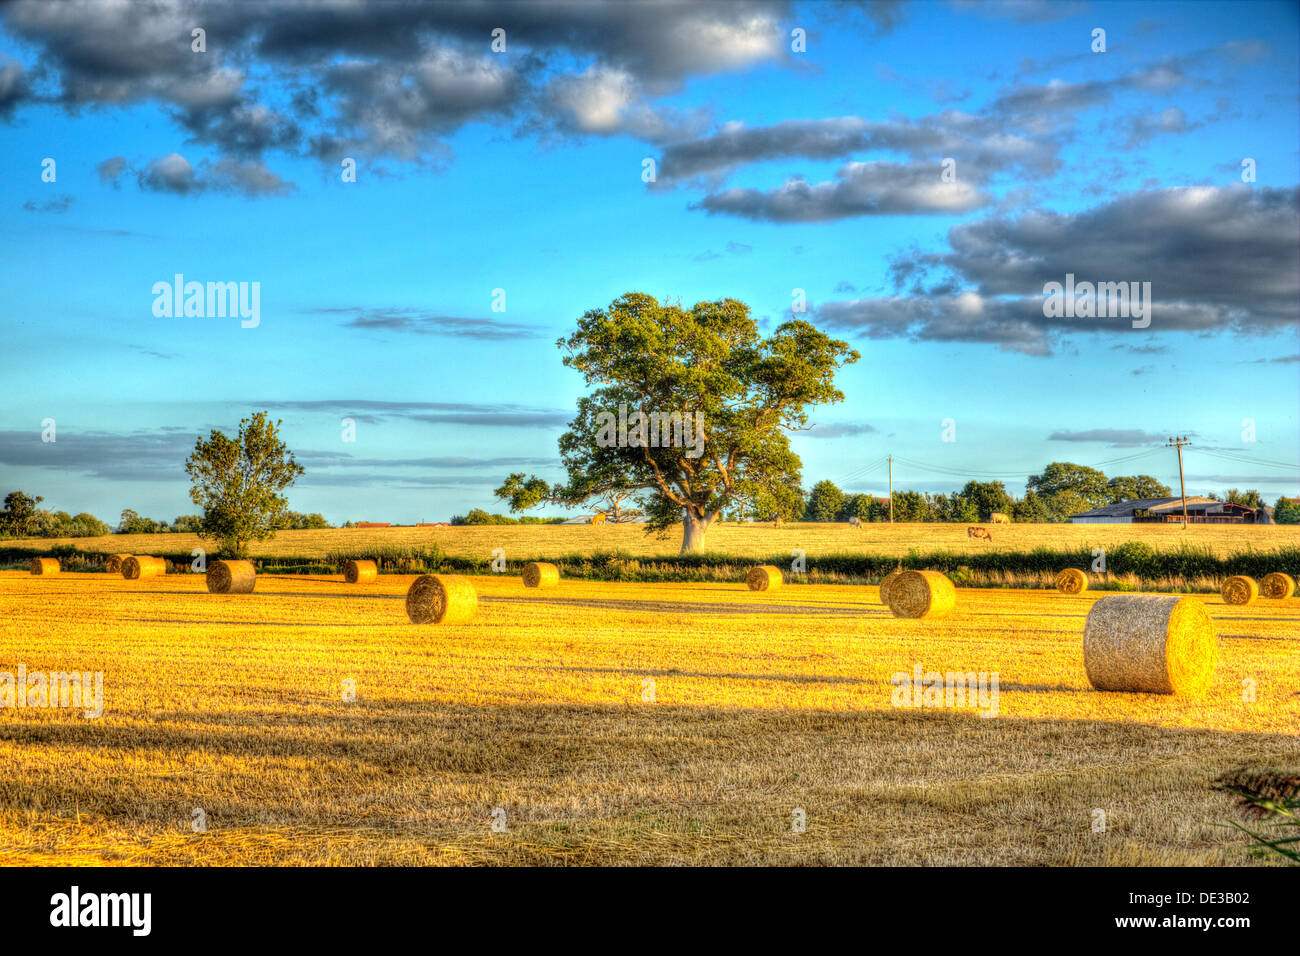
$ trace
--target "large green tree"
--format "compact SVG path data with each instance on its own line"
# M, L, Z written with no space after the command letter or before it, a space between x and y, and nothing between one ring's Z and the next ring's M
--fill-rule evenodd
M304 472L278 434L280 421L270 422L267 412L257 412L249 419L241 420L237 436L232 438L214 428L207 439L199 438L184 467L192 480L191 499L204 509L200 537L220 541L224 552L236 556L245 554L249 541L273 538L276 529L282 527L288 504L287 498L280 494Z
M1030 476L1027 481L1027 489L1038 492L1055 520L1067 520L1070 515L1089 510L1110 503L1110 493L1104 473L1094 468L1069 462L1053 462L1046 466L1041 474Z
M497 489L516 511L545 501L572 506L603 497L613 490L635 492L645 505L650 532L683 522L682 552L702 549L708 529L726 507L759 503L779 514L793 514L801 506L800 461L789 447L788 432L807 428L809 407L844 400L833 382L837 369L858 359L858 353L802 320L785 321L764 339L745 304L733 299L697 303L689 309L639 293L627 293L604 308L585 312L572 335L558 341L565 365L578 371L593 391L578 400L577 414L558 442L567 480L553 486L531 476ZM680 414L684 426L670 430L665 417Z
M1135 476L1119 476L1110 478L1107 484L1109 503L1117 503L1123 501L1169 497L1172 493L1170 487L1160 482L1151 475L1139 475Z

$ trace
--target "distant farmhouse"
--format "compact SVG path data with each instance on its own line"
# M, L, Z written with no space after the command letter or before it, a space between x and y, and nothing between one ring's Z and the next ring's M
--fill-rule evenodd
M1069 516L1072 523L1176 523L1183 521L1183 498L1169 497L1123 501ZM1192 523L1237 524L1272 524L1272 519L1269 508L1256 509L1199 496L1187 496L1186 501L1187 520Z

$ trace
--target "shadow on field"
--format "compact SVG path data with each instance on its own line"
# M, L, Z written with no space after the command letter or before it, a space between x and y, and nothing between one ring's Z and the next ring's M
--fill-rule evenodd
M537 606L541 604L571 608L619 611L650 611L666 613L717 615L784 614L853 617L866 615L889 616L885 609L868 605L840 608L833 608L822 605L779 605L766 603L724 604L710 604L648 600L589 599L554 597L548 594L537 598L490 596L480 596L479 601L486 604L511 604Z

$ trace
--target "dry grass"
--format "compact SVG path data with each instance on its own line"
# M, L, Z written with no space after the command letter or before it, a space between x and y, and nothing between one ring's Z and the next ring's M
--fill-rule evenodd
M795 523L775 529L769 525L717 524L707 533L708 550L742 557L763 558L798 547L814 553L865 553L906 555L909 550L972 552L1029 550L1035 548L1112 548L1126 541L1144 541L1159 550L1170 550L1184 542L1207 547L1220 557L1251 548L1263 550L1300 545L1300 525L1243 526L1217 525L1192 526L1185 531L1174 525L1142 524L1087 525L1053 524L999 526L995 543L968 538L965 525L929 523L864 524L860 530L845 524ZM680 528L671 529L665 538L646 534L642 525L543 525L281 531L272 541L254 543L255 554L324 558L330 551L377 546L441 547L448 555L489 557L493 548L504 548L510 560L534 560L559 555L623 549L637 557L677 555L681 541ZM13 546L46 549L65 543L103 552L179 552L205 546L195 534L161 534L72 539L30 539L10 542Z
M1300 710L1293 665L1300 648L1298 602L1260 602L1243 609L1204 599L1222 638L1219 666L1207 695L1195 698L1094 692L1083 671L1082 631L1093 596L963 589L951 618L922 622L891 618L872 587L810 586L757 595L741 585L562 582L554 591L527 591L516 576L478 576L479 613L468 625L409 625L402 602L411 576L384 576L362 593L334 578L261 576L255 595L208 596L201 574L132 581L95 573L44 578L6 571L0 574L0 670L105 670L105 715L96 722L67 711L0 710L0 863L278 864L671 863L712 864L1250 864L1234 833L1214 825L1236 814L1228 795L1210 789L1217 775L1247 765L1295 766ZM892 708L890 675L919 663L934 670L999 671L1000 715ZM206 810L209 833L189 831L194 807ZM1090 831L1094 807L1108 811L1108 833ZM508 832L491 832L492 810L505 809ZM790 832L794 808L807 812L807 832ZM356 702L341 699L345 678L355 680ZM1241 699L1246 678L1255 682L1255 702ZM642 700L652 678L655 702Z

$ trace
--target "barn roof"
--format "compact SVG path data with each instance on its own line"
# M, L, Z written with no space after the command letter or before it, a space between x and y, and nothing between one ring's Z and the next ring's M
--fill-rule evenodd
M1183 499L1179 496L1122 501L1072 515L1070 517L1128 517L1140 510L1156 510L1175 505L1180 507ZM1201 496L1187 496L1187 505L1215 503L1214 499Z

